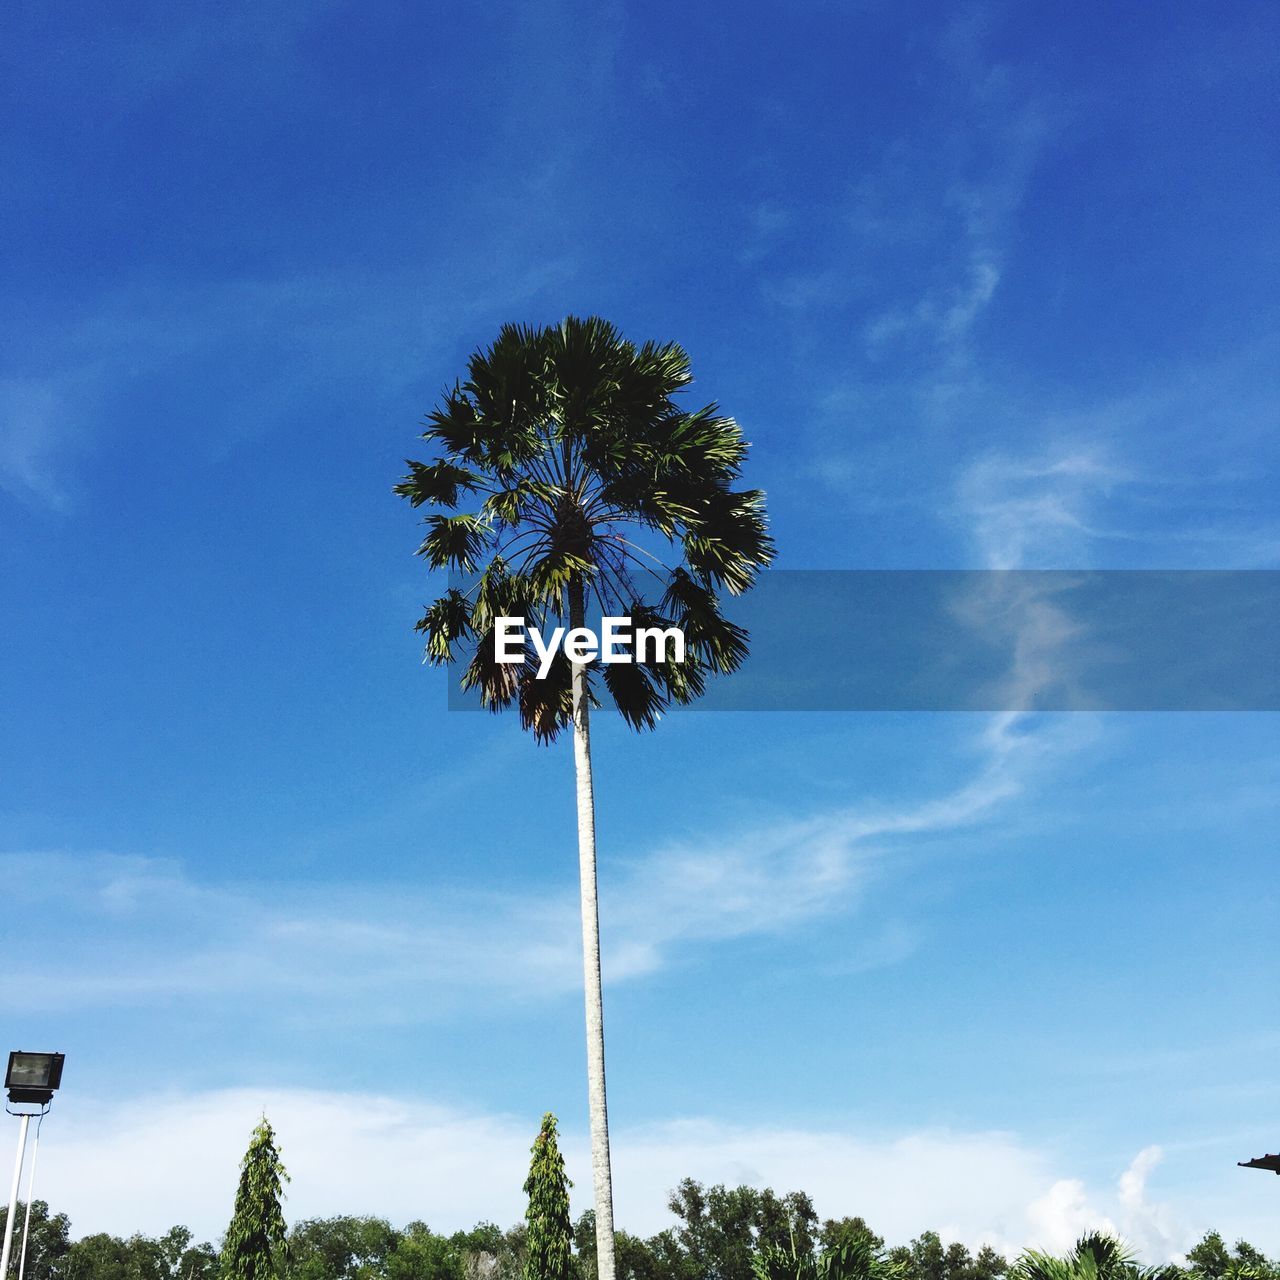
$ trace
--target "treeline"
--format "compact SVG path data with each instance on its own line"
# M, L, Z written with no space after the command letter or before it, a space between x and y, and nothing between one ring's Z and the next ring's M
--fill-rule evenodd
M975 1255L959 1243L946 1244L931 1230L904 1244L890 1247L859 1217L820 1220L803 1191L781 1196L766 1188L707 1186L687 1178L669 1197L676 1225L648 1238L617 1232L617 1280L760 1280L759 1259L770 1254L797 1259L835 1255L842 1247L861 1246L877 1254L894 1280L1035 1280L1025 1259L1008 1259L986 1246ZM340 1216L295 1222L289 1230L279 1269L281 1280L527 1280L527 1227L523 1223L505 1230L485 1221L468 1231L440 1235L418 1220L400 1229L377 1217ZM37 1200L33 1204L23 1280L222 1280L220 1244L197 1243L187 1228L177 1225L161 1236L94 1234L72 1241L70 1219ZM1159 1276L1172 1280L1280 1280L1280 1264L1244 1241L1229 1247L1218 1233L1210 1232L1189 1252L1185 1268L1160 1268ZM595 1280L594 1214L587 1212L573 1224L573 1280ZM14 1277L25 1212L20 1204L16 1219ZM1129 1267L1125 1273L1139 1280L1144 1273ZM0 1231L7 1212L0 1206Z

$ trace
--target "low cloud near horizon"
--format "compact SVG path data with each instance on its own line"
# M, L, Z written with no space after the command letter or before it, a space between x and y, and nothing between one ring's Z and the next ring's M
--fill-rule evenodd
M417 1218L446 1233L488 1219L507 1227L524 1216L521 1192L537 1118L472 1113L406 1099L290 1089L239 1089L157 1097L145 1105L66 1100L45 1129L36 1196L69 1215L75 1237L97 1232L158 1234L178 1222L215 1241L228 1219L240 1160L254 1124L264 1112L274 1125L291 1180L285 1207L288 1221L348 1213L378 1215L400 1225ZM1062 1252L1085 1230L1096 1227L1119 1233L1152 1262L1180 1256L1204 1230L1147 1185L1162 1157L1159 1147L1144 1148L1112 1185L1087 1185L1050 1156L1009 1133L933 1131L867 1137L808 1129L732 1126L712 1119L685 1119L614 1132L616 1217L631 1232L647 1236L675 1224L665 1200L680 1179L808 1191L822 1217L861 1214L893 1245L931 1228L974 1249L987 1242L1008 1255L1028 1246ZM562 1136L576 1215L591 1206L587 1134L569 1125ZM1223 1232L1252 1229L1253 1223L1213 1222Z

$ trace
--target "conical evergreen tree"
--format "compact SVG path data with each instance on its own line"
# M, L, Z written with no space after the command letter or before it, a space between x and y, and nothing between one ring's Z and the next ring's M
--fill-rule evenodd
M557 1119L552 1113L545 1113L539 1133L531 1150L533 1158L524 1190L528 1197L526 1213L528 1250L524 1273L526 1280L572 1280L571 1244L573 1235L570 1219L568 1189L571 1184L566 1177L563 1158L557 1148Z
M242 1164L233 1217L227 1231L223 1248L221 1264L223 1280L273 1280L279 1273L285 1244L286 1228L281 1207L282 1183L289 1180L276 1145L272 1128L265 1116L254 1131Z

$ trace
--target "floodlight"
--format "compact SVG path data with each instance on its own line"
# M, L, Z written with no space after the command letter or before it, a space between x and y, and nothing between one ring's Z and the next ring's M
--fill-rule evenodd
M65 1055L58 1053L32 1053L21 1051L12 1051L9 1056L5 1085L11 1103L46 1104L51 1101L53 1093L60 1085Z

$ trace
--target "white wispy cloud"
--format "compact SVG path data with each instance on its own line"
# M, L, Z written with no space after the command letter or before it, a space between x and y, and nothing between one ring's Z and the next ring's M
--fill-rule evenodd
M92 84L103 110L122 116L174 86L195 82L206 88L212 75L245 93L282 93L298 71L298 46L312 28L337 6L334 0L286 0L267 13L256 6L232 0L215 17L197 10L187 11L164 5L141 4L128 18L105 12L99 25L81 42L68 42L59 58L40 67L53 90L68 94Z
M66 942L52 973L43 957L39 974L14 967L10 992L40 980L52 1008L145 1005L191 995L215 1001L249 990L311 1003L334 1018L401 1019L410 1007L415 1018L448 1011L477 990L512 999L551 998L580 989L578 898L572 887L514 892L344 881L328 884L196 878L178 861L127 856L44 853L0 857L3 873L28 886L25 920L45 922L53 904ZM650 854L605 866L603 874L604 966L608 981L635 979L680 962L691 945L764 935L785 935L813 920L857 909L871 867L895 838L962 827L981 820L1022 787L1023 751L1000 746L979 773L950 793L897 808L868 806L662 847ZM901 933L886 938L886 961L902 957Z
M0 488L17 498L60 509L66 505L66 495L58 473L63 444L72 425L56 388L46 383L11 378L0 380Z
M570 885L513 891L345 880L324 885L194 877L176 860L56 853L5 858L8 877L53 905L68 936L48 999L61 1007L147 1004L195 994L216 1001L249 989L289 996L296 1006L309 1002L330 1017L393 1021L451 1011L475 991L515 999L576 993L580 983L578 897ZM988 719L975 737L969 775L945 792L889 806L872 802L664 845L603 867L604 969L609 981L635 979L682 962L691 947L753 936L786 936L813 921L859 910L871 876L907 839L980 824L1021 795L1045 763L1089 740L1091 725L1083 719L1031 725L1021 713L1047 684L1061 679L1060 649L1074 632L1068 605L1042 592L1011 599L995 574L993 590L960 603L972 625L989 628L1007 648L1009 664L1002 702L1010 711ZM1114 472L1092 457L1071 455L1041 464L991 458L974 465L961 488L988 561L1003 568L1067 530L1079 537L1089 493L1112 482ZM885 933L878 962L891 963L909 952L916 934L899 928ZM37 975L17 973L11 991Z
M1009 665L990 694L995 703L1008 709L989 724L986 737L993 751L1048 744L1050 734L1058 741L1092 727L1082 724L1039 725L1032 736L1018 732L1025 711L1033 709L1038 695L1053 689L1061 700L1074 686L1070 647L1087 628L1072 610L1070 579L1047 579L1004 571L1032 568L1079 567L1089 559L1095 509L1121 477L1114 468L1090 453L1065 451L1042 460L993 453L977 459L961 471L957 486L960 524L967 530L985 568L995 571L976 580L972 589L954 604L956 613L978 634L1005 646Z
M493 318L563 286L575 270L568 257L547 258L531 266L514 255L486 261L458 259L431 273L422 262L388 269L322 269L283 275L221 279L213 283L132 284L97 299L93 308L31 334L5 354L14 375L0 382L0 488L24 500L63 510L73 508L86 458L97 452L137 451L180 395L189 456L196 463L216 460L248 440L295 422L313 395L331 399L338 385L356 386L367 403L414 403L435 393L422 390L423 370L453 345L445 335L492 323ZM218 394L192 403L188 394L189 380L212 363L219 366ZM432 274L436 288L425 293L420 279Z
M22 928L53 928L63 940L53 965L43 953L38 972L13 965L8 992L38 981L53 1009L149 1005L195 996L216 1005L246 991L287 998L295 1014L311 1006L325 1019L396 1020L450 1012L480 990L491 998L544 999L577 992L581 983L577 891L568 885L515 890L344 880L325 884L196 876L177 859L45 851L0 856L5 877L24 886ZM981 757L969 777L942 794L890 806L874 802L658 846L644 855L606 863L602 871L605 976L611 982L636 979L682 962L691 946L757 936L786 936L813 921L859 910L871 876L907 839L982 823L1017 796L1060 743L1046 734L1020 733L1016 725L994 720L975 743ZM860 964L894 963L910 951L915 934L892 928Z
M1273 334L1221 356L1137 375L1130 389L1069 406L1055 392L1036 408L988 387L975 404L972 416L1004 423L1011 443L987 444L959 466L950 514L953 527L986 567L1266 568L1280 562L1280 531L1270 499L1279 462L1276 408L1280 343Z
M684 944L766 934L785 935L813 920L849 912L860 906L872 868L880 865L899 840L922 834L960 829L989 817L999 805L1020 793L1024 779L1021 752L996 753L973 777L946 794L899 807L868 805L828 812L800 820L664 848L626 866L604 901L612 935L621 939L609 971L617 976L654 970L675 959ZM884 961L904 958L904 935L892 932L884 938Z
M1054 128L1054 114L1023 77L991 56L984 23L971 10L953 18L937 38L934 49L947 123L930 139L928 156L917 155L909 167L915 174L914 193L903 183L908 206L918 201L922 174L941 175L942 187L935 195L933 181L924 184L933 196L926 213L908 208L896 212L915 228L915 239L933 245L937 269L932 280L914 294L893 299L863 324L866 356L878 361L905 343L932 349L939 385L955 379L971 362L970 338L975 325L995 295L1003 275L1007 241L1016 231L1016 217L1036 166ZM853 211L851 226L881 236L891 220L875 208L882 198L863 187L862 198L873 206ZM896 167L904 165L900 151L893 154Z
M993 452L972 461L961 472L957 486L961 525L967 527L984 566L991 569L1036 568L1078 568L1087 562L1091 540L1104 535L1095 513L1127 475L1096 450L1060 448L1044 457L1029 457Z

